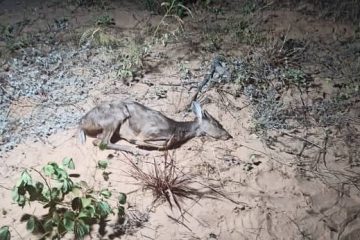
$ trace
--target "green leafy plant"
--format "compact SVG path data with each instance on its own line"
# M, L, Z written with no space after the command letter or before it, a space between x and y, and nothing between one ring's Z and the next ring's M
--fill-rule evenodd
M23 218L26 222L26 229L35 234L41 233L43 238L50 237L53 239L59 239L68 233L73 233L76 239L82 239L90 233L90 226L104 219L116 209L117 213L122 217L124 213L124 205L126 202L126 194L120 193L116 208L112 207L107 200L113 195L108 189L103 189L96 191L92 188L88 187L85 182L74 183L72 180L68 171L76 168L72 158L65 158L60 165L54 162L50 162L43 167L41 171L34 169L24 169L12 192L13 199L19 206L24 207L26 203L36 202L42 204L44 208L48 208L48 213L42 216L38 216L25 214ZM6 228L0 230L0 236L6 236ZM40 181L36 180L31 173L35 173L40 177Z
M179 25L182 30L183 22L181 18L186 13L187 13L192 16L192 14L191 10L184 5L181 1L175 0L168 0L166 1L161 3L161 6L165 8L165 13L156 28L153 35L156 37L162 26L167 26L166 21L167 18L175 18Z
M112 173L107 171L106 170L108 166L109 162L108 160L100 160L99 162L98 160L97 167L98 169L102 170L102 175L104 180L107 181L109 180L109 175Z
M0 229L0 239L3 240L9 240L11 239L11 235L9 229L9 227L7 226L2 226Z

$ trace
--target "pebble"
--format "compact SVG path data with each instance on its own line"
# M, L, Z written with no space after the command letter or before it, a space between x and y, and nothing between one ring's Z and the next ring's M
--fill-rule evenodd
M68 129L75 126L84 113L79 106L88 98L89 92L103 80L103 76L109 73L110 69L112 69L113 61L116 57L114 53L104 48L70 48L66 46L45 46L43 41L39 49L35 47L23 49L22 56L10 60L4 64L1 68L5 72L3 80L8 84L3 85L5 92L0 94L0 109L4 109L7 111L0 111L0 133L2 133L2 139L6 139L0 145L0 158L4 153L13 149L20 143L30 139L36 142L35 136L41 136L45 137L55 133L60 129ZM32 114L21 116L13 114L8 114L8 110L14 101L18 101L20 97L25 97L26 105L33 105ZM76 76L72 73L80 68L86 73L91 73L91 75L85 76ZM19 116L22 119L21 123L18 129L10 129ZM95 64L97 72L91 71ZM84 56L86 56L90 59L84 62ZM103 61L104 56L108 57Z

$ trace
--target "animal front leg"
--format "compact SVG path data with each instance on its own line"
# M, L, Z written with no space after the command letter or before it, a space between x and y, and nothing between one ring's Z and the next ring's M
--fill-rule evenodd
M93 145L95 146L99 146L102 150L108 149L109 150L121 151L134 155L139 155L139 154L138 150L132 147L124 146L117 144L110 143L102 145L102 141L101 139L97 139L93 141Z
M129 153L133 155L139 155L139 151L136 149L132 147L124 146L117 144L110 143L107 145L107 149L115 150L117 151L121 151Z

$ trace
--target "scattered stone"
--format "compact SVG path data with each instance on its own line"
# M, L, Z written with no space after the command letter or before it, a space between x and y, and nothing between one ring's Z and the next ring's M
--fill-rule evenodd
M11 150L18 144L28 139L32 139L36 142L36 135L45 138L55 133L60 129L68 129L74 127L84 113L79 106L87 99L91 90L95 89L104 81L102 77L112 71L113 60L116 56L108 49L104 48L88 49L90 48L71 48L59 45L50 47L45 45L43 43L36 47L26 48L22 50L22 55L17 58L12 59L2 66L4 72L0 78L1 87L0 90L0 109L5 109L0 112L0 130L2 142L0 146L0 158L3 157L4 153ZM12 111L23 105L33 110L30 114L20 116ZM19 103L20 97L22 100L25 96L26 102ZM57 23L61 25L67 21L61 21ZM96 66L97 71L92 70L93 66ZM88 60L84 61L88 56Z

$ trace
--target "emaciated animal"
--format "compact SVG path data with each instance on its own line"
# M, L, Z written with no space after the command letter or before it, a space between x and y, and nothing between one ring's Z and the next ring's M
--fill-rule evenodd
M192 138L200 136L207 135L216 139L226 140L232 137L215 118L210 115L206 110L202 110L199 102L192 102L192 110L196 117L193 121L186 121L184 122L176 121L167 117L160 112L149 108L135 101L114 101L100 104L85 114L80 121L79 127L80 131L79 137L81 143L85 143L87 136L98 138L93 141L94 145L101 145L108 149L118 150L133 153L128 147L112 143L111 140L115 135L119 139L125 140L141 148L163 150L172 149L177 147Z

